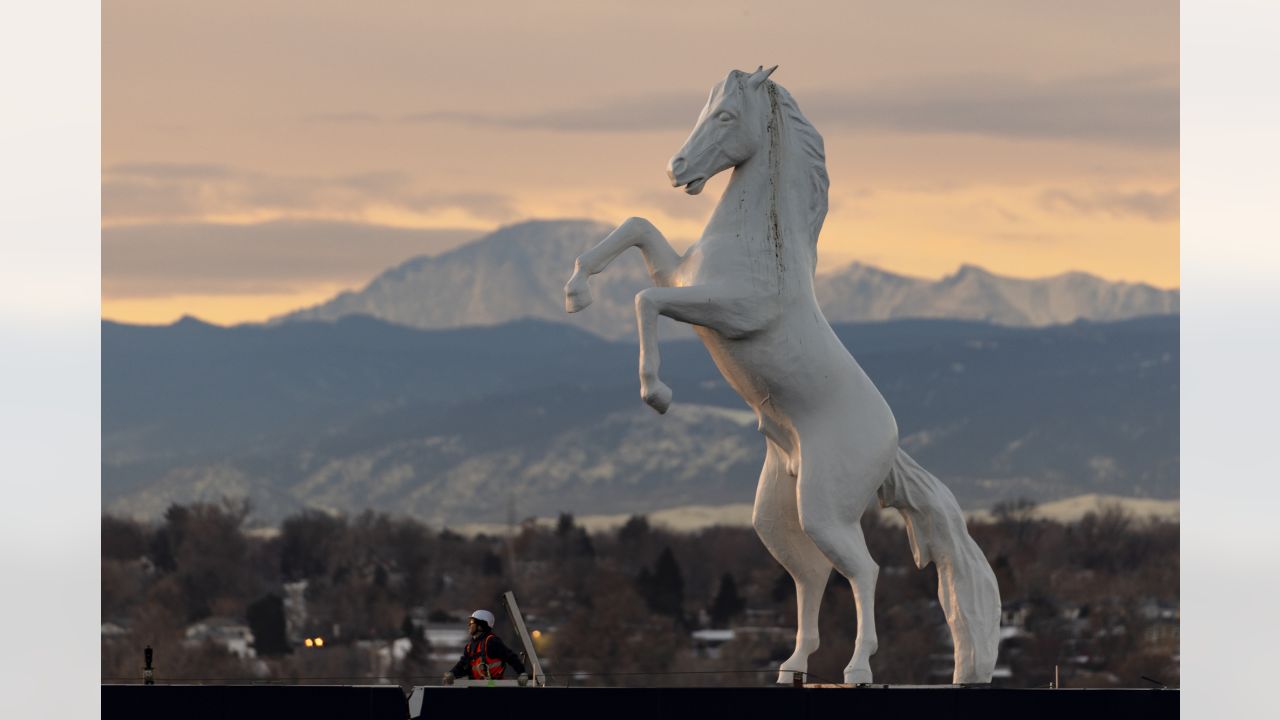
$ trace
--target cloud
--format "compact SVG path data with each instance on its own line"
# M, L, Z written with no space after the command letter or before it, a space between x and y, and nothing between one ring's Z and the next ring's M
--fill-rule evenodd
M103 230L102 255L103 296L115 299L166 296L178 294L285 293L317 284L353 284L367 281L382 270L416 256L438 254L477 237L481 232L461 229L415 230L356 223L321 221L280 221L249 225L187 223L108 227Z
M968 74L939 79L909 81L852 91L811 91L800 93L796 100L818 128L837 127L925 134L955 133L1019 139L1048 139L1113 143L1176 148L1179 134L1179 91L1175 67L1042 81L1010 74ZM690 93L663 93L545 112L506 114L442 111L407 115L403 121L425 123L456 123L518 129L569 132L647 132L691 128L705 99Z
M351 112L316 113L303 116L302 121L309 124L334 125L368 125L384 123L385 119L373 113L355 111Z
M504 194L472 192L466 193L432 194L418 194L406 196L403 203L407 208L419 211L438 209L459 208L476 217L500 223L506 223L518 218L519 214L510 197Z
M603 104L541 112L505 115L501 114L448 111L437 111L405 115L402 120L412 123L455 123L530 130L546 130L562 132L652 132L680 128L691 129L705 101L696 95L681 93L665 93L618 99Z
M1041 207L1052 212L1087 215L1106 214L1115 217L1135 216L1156 222L1176 221L1179 214L1179 188L1174 188L1164 192L1150 191L1122 192L1118 191L1102 191L1085 194L1076 193L1060 188L1051 188L1041 193L1039 200Z
M104 219L130 221L191 221L213 216L228 216L261 212L304 215L310 212L357 215L371 205L396 207L413 213L458 208L480 219L498 222L510 221L518 214L510 197L494 193L428 193L416 188L410 174L397 172L373 172L326 177L303 177L272 175L217 165L152 164L111 165L104 174L102 197Z
M150 163L124 163L111 166L110 171L113 175L126 178L143 179L211 179L224 178L234 175L235 171L224 165L210 164Z
M1177 147L1179 132L1179 93L1176 71L1149 70L1106 75L1039 81L1012 75L983 74L959 76L923 83L889 86L848 94L819 93L810 99L797 98L814 123L915 133L953 133L1012 138L1102 142L1144 146Z
M1016 225L1023 224L1026 219L1023 215L1011 209L1004 204L989 198L970 204L971 209L986 216L1000 220L1005 225Z
M1013 232L997 232L991 233L987 236L998 241L1020 245L1058 245L1071 242L1072 237L1061 233L1028 231L1015 231Z
M636 205L653 207L672 218L705 222L710 216L716 204L716 198L704 195L690 196L673 188L669 190L636 192L631 195L631 201Z

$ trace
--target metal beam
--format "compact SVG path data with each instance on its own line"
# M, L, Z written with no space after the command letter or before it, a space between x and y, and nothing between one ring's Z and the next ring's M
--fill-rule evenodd
M528 631L521 612L512 591L507 591L503 596L503 600L518 637L525 650L526 656L529 662L529 672L531 685L539 687L545 686L545 677L531 637Z

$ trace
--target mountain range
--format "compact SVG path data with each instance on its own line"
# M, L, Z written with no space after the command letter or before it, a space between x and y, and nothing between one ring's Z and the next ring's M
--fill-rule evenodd
M585 313L565 314L561 289L577 257L612 230L599 222L561 220L520 223L438 256L417 257L381 273L364 288L263 324L221 328L190 318L162 327L102 323L103 503L108 512L154 519L172 503L248 497L259 522L272 523L306 507L348 512L376 509L458 527L568 511L580 515L647 513L692 506L725 507L751 501L764 449L752 414L724 382L693 333L672 322L663 331L663 377L677 393L671 413L658 417L637 398L633 295L650 284L640 256L629 251L593 281L595 302ZM838 335L872 377L896 413L903 446L946 482L968 510L1015 498L1049 501L1088 493L1169 500L1178 496L1178 292L1072 273L1034 280L1001 277L969 264L939 281L911 278L858 264L816 277L816 292Z
M379 274L362 290L345 292L324 303L274 319L275 323L303 320L333 320L360 314L415 328L436 329L492 325L529 318L569 324L608 339L635 339L633 295L651 284L638 251L627 251L592 281L594 303L588 310L574 315L564 313L562 289L579 255L605 237L613 227L586 220L529 221L507 227L442 255L417 257ZM1000 276L973 265L964 265L956 272L937 281L894 274L857 262L840 270L816 276L815 291L829 321L837 323L914 318L944 318L978 320L1012 326L1037 327L1086 320L1105 322L1152 315L1177 314L1180 293L1141 284L1108 281L1085 273L1073 272L1041 279L1023 279ZM663 336L692 337L686 330L672 331L672 324L664 325Z
M271 524L305 507L354 513L367 509L410 515L438 525L460 526L569 511L579 515L644 513L682 506L750 503L764 452L753 415L723 382L699 341L673 340L662 343L664 378L675 390L675 404L666 416L655 415L638 397L635 344L611 341L570 325L528 319L484 327L424 331L360 315L331 321L216 327L189 318L161 328L102 323L103 506L107 512L154 519L173 502L248 497L257 521ZM949 485L967 509L1006 499L1054 500L1088 493L1156 498L1178 496L1178 318L1166 316L1025 328L957 320L906 320L835 325L836 332L881 389L896 414L904 447Z

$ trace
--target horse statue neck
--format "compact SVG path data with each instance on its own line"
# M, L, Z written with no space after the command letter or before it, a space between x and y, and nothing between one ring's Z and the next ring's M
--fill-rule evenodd
M750 158L735 168L700 242L705 253L718 255L717 262L737 266L737 270L778 286L778 293L805 290L812 292L815 263L815 245L807 210L811 203L805 195L813 185L804 177L806 166L788 131L785 115L770 85L770 118L762 147Z

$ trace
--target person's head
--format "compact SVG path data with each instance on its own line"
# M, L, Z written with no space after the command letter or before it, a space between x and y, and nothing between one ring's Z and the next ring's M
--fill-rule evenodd
M491 612L481 609L473 612L468 621L468 629L471 634L482 633L490 631L495 623L495 617Z

